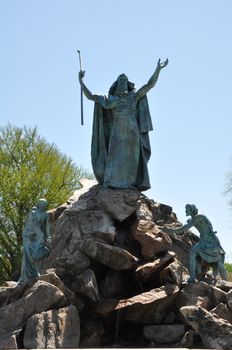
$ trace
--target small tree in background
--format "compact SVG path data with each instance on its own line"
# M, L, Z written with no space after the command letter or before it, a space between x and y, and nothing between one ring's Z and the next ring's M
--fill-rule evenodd
M224 192L225 194L231 197L232 193L232 171L229 171L226 175L225 191ZM229 205L232 209L232 200L231 198L228 202Z
M60 152L54 144L50 144L43 138L39 136L36 128L19 128L8 125L0 130L0 283L11 277L13 272L20 271L22 239L22 235L25 219L30 210L39 198L46 198L50 208L58 206L66 201L67 199L79 185L78 180L83 177L91 178L93 176L79 167L76 166L70 158Z
M226 263L224 264L228 274L228 280L231 281L232 281L232 264L230 263Z

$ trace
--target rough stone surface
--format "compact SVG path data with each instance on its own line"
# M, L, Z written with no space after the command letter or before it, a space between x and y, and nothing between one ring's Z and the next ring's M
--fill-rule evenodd
M209 285L204 282L198 282L200 283L195 283L191 285L187 285L181 292L177 302L178 307L195 305L197 306L201 306L208 310L212 309L213 308L217 305L221 303L225 303L226 301L226 297L227 297L226 293L219 289L213 286Z
M80 230L85 237L95 235L95 236L106 240L106 241L113 242L115 238L115 233L116 235L115 229L112 218L106 213L104 211L95 209L96 210L83 210L76 214L77 220L78 218L79 226Z
M187 268L188 268L188 264L189 256L188 254L192 246L197 243L199 239L197 235L196 235L190 231L186 231L185 233L177 234L176 233L168 234L171 240L171 245L170 250L174 251L178 260ZM181 226L181 222L175 221L172 225L173 229Z
M124 286L122 278L119 272L112 271L111 270L101 282L100 285L100 289L102 294L104 298L111 298L118 295L122 294Z
M198 344L199 342L198 338L200 339L197 333L197 332L192 329L191 329L185 333L181 340L177 343L175 345L176 348L187 348L192 349L197 347L193 345ZM201 343L199 347L198 345L197 348L203 348Z
M120 310L120 315L126 320L138 322L151 324L152 323L158 323L162 321L167 313L167 311L173 304L178 294L179 290L178 286L172 285L166 285L166 286L159 288L140 294L128 299L120 300L109 300L100 302L97 307L95 311L103 315L113 311Z
M159 258L145 264L141 265L136 269L136 273L139 279L145 282L146 281L155 273L159 273L171 260L173 260L175 253L171 251L168 251L163 257Z
M164 233L163 227L168 224L175 228L181 225L178 221L170 206L152 200L135 190L104 189L91 180L81 182L85 185L73 195L67 202L50 212L52 227L51 255L40 264L43 275L30 281L24 285L18 286L10 281L0 288L0 340L9 339L18 332L17 338L18 346L23 347L23 335L26 323L27 330L24 338L29 341L29 334L36 332L34 339L46 341L52 347L60 347L60 339L73 338L65 335L66 328L80 337L80 347L101 348L113 347L130 348L163 347L172 348L177 347L204 348L200 337L180 312L180 307L198 305L212 311L211 315L219 315L214 320L220 329L220 318L230 321L231 295L229 282L217 281L217 288L203 282L187 285L185 281L188 276L188 252L199 239L190 230L180 235ZM71 303L80 313L80 332L75 333L70 318L69 312L60 312L61 308L67 309ZM177 340L163 335L163 329L177 324L188 331ZM159 333L160 338L145 339L143 329L157 325L162 329ZM37 319L38 327L31 324ZM42 345L30 344L34 347Z
M0 336L17 330L22 329L28 318L37 313L46 310L55 306L56 305L63 305L67 303L67 300L63 293L58 288L51 284L44 281L37 281L32 287L25 291L22 297L16 301L10 304L4 306L0 308Z
M232 290L230 290L227 294L227 296L226 296L228 308L229 308L231 312L232 310Z
M77 217L67 215L70 209L67 209L56 221L53 226L52 247L50 256L41 263L42 272L49 268L58 268L63 267L69 269L70 267L74 267L74 273L78 269L79 272L83 268L84 270L89 263L83 260L83 264L78 264L76 268L74 266L75 262L81 262L83 259L77 257L73 257L74 263L70 265L70 261L67 261L70 254L71 249L77 240L81 239L81 233L79 229Z
M0 288L0 305L2 306L7 305L14 302L18 300L22 297L26 290L30 289L37 281L44 281L49 283L57 287L66 296L67 300L71 303L75 301L76 297L72 291L60 280L56 274L55 275L54 269L49 269L46 274L40 276L32 279L25 284L21 285L16 285L16 287L11 287L5 288L7 287Z
M25 331L24 336L24 347L27 348L41 349L48 348L52 349L57 348L78 348L80 339L80 324L78 312L74 306L70 305L70 306L56 310L51 310L37 314L33 315L27 322Z
M92 240L88 239L84 239L86 240L79 241L79 249L91 258L117 271L125 270L130 269L134 267L136 262L137 262L137 258L135 257L127 251L118 247L113 246Z
M76 298L74 293L65 285L55 273L54 271L53 271L48 272L48 273L37 278L37 280L47 282L55 286L64 294L67 299L67 302L71 304L74 303L75 303Z
M17 343L16 340L16 335L8 334L10 335L5 335L0 337L0 349L5 349L3 350L12 349L18 349Z
M213 299L213 303L214 301L215 305L217 305L221 303L226 303L227 296L225 292L224 292L218 288L206 283L202 282L199 283L202 284L202 285L204 289L206 294Z
M87 321L84 325L81 336L81 342L80 347L83 348L97 348L101 347L101 344L102 338L104 334L104 328L101 322L97 321Z
M8 287L2 286L4 287L0 287L0 305L3 305L9 297L11 293L12 293L15 288L16 287Z
M148 205L148 201L144 198L142 198L137 201L137 205L136 214L137 220L140 220L153 221L153 214L150 206L150 202Z
M89 269L80 273L76 278L72 285L72 290L73 290L78 293L80 293L88 297L93 301L96 302L100 300L98 286L95 274L91 269Z
M181 263L176 259L174 259L174 261L164 268L160 273L160 279L162 284L168 283L172 283L178 285L179 287L182 283L182 276L185 269Z
M217 315L218 317L223 319L226 320L232 324L232 315L231 311L226 304L221 303L214 308L215 309L210 310L211 313Z
M76 251L72 250L73 251L65 251L61 257L57 257L55 261L55 265L54 265L57 269L57 271L69 271L69 273L74 275L77 273L86 269L90 266L90 261L88 257L77 249Z
M11 288L15 288L17 286L17 282L13 281L7 281L4 283L4 287Z
M142 247L141 251L142 255L146 258L151 258L155 257L158 253L163 253L169 250L171 246L171 240L167 234L161 231L157 225L152 221L142 220L141 219L138 223L136 228L134 229L133 236L141 245Z
M79 180L79 182L81 186L81 188L75 191L73 195L73 196L70 197L67 202L69 204L71 204L71 206L75 206L78 202L78 205L80 201L80 197L89 192L89 190L97 185L97 181L93 179L89 179L83 178Z
M232 282L223 280L218 280L216 284L216 287L222 290L227 293L231 290L232 290Z
M232 325L228 322L222 319L216 317L205 309L201 307L193 306L187 306L180 309L180 310L183 315L187 321L200 336L206 348L211 349L223 349L228 350L232 348Z
M168 205L161 203L156 202L153 200L146 199L146 203L148 203L153 215L153 220L158 224L171 223L177 221L177 219L175 213L172 212L172 207Z
M138 204L137 203L138 199L141 197L141 193L135 190L129 190L125 189L116 191L113 189L105 189L98 192L96 199L101 206L105 211L107 213L114 219L116 219L121 222L125 220L135 212Z
M147 340L150 340L154 341L159 344L166 343L174 343L181 340L181 339L185 333L185 325L181 324L173 324L171 325L154 325L144 326L144 335Z

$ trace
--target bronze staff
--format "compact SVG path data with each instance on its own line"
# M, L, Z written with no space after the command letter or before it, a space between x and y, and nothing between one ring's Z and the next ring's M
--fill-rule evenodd
M81 125L84 125L84 121L83 110L83 91L81 86L81 94L80 92L81 100ZM77 50L79 57L80 71L82 71L82 63L81 59L80 50Z

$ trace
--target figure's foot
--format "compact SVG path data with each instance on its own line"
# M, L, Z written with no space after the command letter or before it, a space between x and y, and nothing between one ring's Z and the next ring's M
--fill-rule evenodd
M188 284L192 284L196 282L195 276L190 276L188 280Z
M187 286L188 284L188 280L186 279L184 280L183 280L181 284L181 288L183 288Z
M101 187L99 188L104 189L108 189L110 187L108 185L104 184L99 186Z

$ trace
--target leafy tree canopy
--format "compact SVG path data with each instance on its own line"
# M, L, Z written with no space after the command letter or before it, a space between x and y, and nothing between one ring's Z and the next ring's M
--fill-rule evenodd
M232 193L232 171L228 171L230 172L227 172L226 176L226 180L224 193L230 197L229 201L228 202L229 206L232 207L232 201L231 197Z
M37 128L18 127L14 127L9 124L5 127L0 128L0 282L10 278L13 272L20 270L22 235L25 219L27 215L39 198L46 198L50 208L56 207L65 202L68 198L78 186L78 180L83 177L93 177L92 175L75 165L71 159L65 155L61 153L55 145L48 143L45 139L38 135Z

